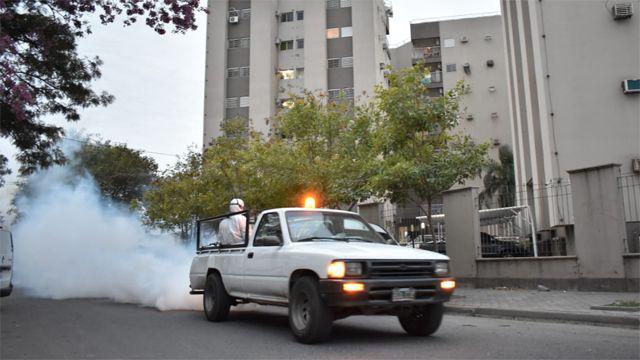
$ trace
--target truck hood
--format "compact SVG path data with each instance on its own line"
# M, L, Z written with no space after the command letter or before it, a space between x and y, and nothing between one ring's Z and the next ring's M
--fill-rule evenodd
M393 245L359 242L316 242L293 243L289 245L292 252L307 253L315 255L325 255L334 259L358 259L381 260L449 260L449 257L435 252Z

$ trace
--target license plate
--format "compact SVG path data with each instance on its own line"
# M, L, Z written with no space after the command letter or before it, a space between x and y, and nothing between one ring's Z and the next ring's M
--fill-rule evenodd
M392 301L395 302L410 301L415 300L416 294L416 292L414 288L394 288L392 291Z

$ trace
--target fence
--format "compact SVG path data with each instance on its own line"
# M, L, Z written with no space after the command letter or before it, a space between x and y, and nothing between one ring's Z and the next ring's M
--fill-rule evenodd
M640 175L636 174L624 174L618 177L618 187L622 196L622 204L625 220L627 239L626 249L628 253L640 253Z

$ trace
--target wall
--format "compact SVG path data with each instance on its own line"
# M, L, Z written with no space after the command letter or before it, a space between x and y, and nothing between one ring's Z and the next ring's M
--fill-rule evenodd
M227 17L227 1L210 1L209 5L210 11L207 17L207 35L206 54L205 77L205 90L203 136L203 145L207 146L213 138L217 137L220 133L219 125L225 115L224 100L226 96L225 90L226 68L226 62Z
M463 97L462 104L466 110L461 119L458 129L470 135L479 142L491 142L490 154L491 158L498 160L498 146L493 144L493 139L497 139L500 144L511 145L510 117L508 101L507 70L504 55L504 41L502 30L501 15L445 21L440 22L440 38L444 87L445 92L454 87L458 81L463 80L471 87L472 91ZM477 178L474 182L467 181L467 186L481 186L481 179ZM465 74L462 67L466 63L470 64L471 74ZM455 41L455 47L445 47L446 38ZM456 64L456 71L447 72L447 64ZM465 35L469 40L466 44L459 40ZM486 66L488 60L493 60L493 67ZM472 115L474 120L467 120L465 115ZM492 113L497 113L497 118L492 117ZM488 87L494 87L495 91L490 91ZM492 38L486 40L487 35Z

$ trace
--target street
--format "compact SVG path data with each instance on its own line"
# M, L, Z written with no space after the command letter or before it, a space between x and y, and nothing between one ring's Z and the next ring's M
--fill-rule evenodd
M24 297L18 292L0 301L1 359L22 358L572 358L576 359L597 358L638 358L640 346L639 330L630 329L556 323L534 322L446 315L442 327L433 337L415 338L405 335L395 317L352 317L335 322L332 340L326 343L309 346L295 343L289 330L285 308L246 306L242 310L234 309L229 321L222 323L208 323L200 311L160 311L128 304L120 304L100 299L51 300Z

